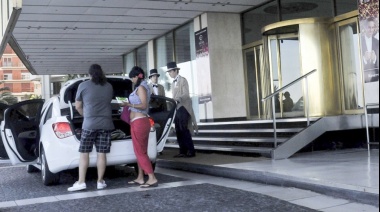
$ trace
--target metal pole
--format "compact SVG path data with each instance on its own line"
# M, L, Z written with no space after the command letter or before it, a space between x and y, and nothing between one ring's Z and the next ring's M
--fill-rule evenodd
M304 107L305 105L307 120L307 126L310 126L310 117L309 112L310 114L309 109L309 94L308 83L308 79L309 78L305 77L306 94L305 98L305 102L303 103L305 103Z
M207 123L207 105L206 104L208 103L204 103L205 115L205 120Z
M370 155L370 147L369 132L369 128L368 119L367 104L365 106L365 116L366 128L367 142L367 146L368 152Z
M277 136L276 121L276 117L275 104L275 100L276 96L273 96L272 99L272 109L273 119L274 135L274 143L275 141L274 145L275 143L274 147L277 148Z

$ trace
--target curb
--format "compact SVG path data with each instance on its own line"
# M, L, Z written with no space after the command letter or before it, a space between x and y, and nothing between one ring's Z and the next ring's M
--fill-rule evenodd
M317 184L310 182L305 182L305 180L295 180L298 179L293 177L291 179L287 176L266 172L248 170L244 170L213 166L211 165L195 164L180 162L170 161L161 159L156 162L158 167L177 170L186 171L208 175L252 182L283 187L292 187L311 191L333 197L340 198L363 204L373 205L371 206L379 207L379 195L371 193L352 190Z

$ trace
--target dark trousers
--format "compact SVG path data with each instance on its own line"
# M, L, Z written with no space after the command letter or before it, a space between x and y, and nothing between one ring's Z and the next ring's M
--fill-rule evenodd
M174 121L175 123L176 134L180 149L180 154L184 154L193 155L195 154L194 144L193 143L192 136L189 129L188 128L188 124L191 117L187 110L183 107L180 107L177 111L176 116Z

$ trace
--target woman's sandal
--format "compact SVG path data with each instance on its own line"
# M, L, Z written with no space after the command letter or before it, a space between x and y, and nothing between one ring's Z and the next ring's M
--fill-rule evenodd
M146 183L141 185L140 184L140 188L149 188L158 187L158 182L151 184Z
M144 183L140 183L134 180L127 183L130 185L140 185L138 186L144 185Z

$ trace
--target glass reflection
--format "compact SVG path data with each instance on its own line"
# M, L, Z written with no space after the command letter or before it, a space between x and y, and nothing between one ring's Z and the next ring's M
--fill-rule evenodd
M360 64L357 58L360 58L359 53L359 36L357 28L357 23L353 22L339 27L340 48L341 54L341 60L343 75L344 97L345 110L353 110L363 108L363 86L361 74Z

